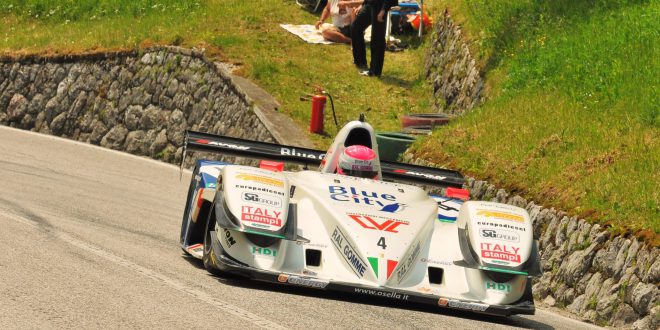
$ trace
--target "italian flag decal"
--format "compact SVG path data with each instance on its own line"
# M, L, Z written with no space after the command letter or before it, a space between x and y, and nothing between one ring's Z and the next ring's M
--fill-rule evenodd
M387 272L386 273L387 279L389 279L398 262L394 260L389 260L373 257L368 257L368 260L377 277L381 277L379 275L379 266L380 260L382 260L386 261L386 268Z

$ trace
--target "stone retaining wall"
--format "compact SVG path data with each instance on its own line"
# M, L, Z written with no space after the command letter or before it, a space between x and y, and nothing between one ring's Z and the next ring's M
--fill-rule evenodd
M458 25L454 23L446 10L434 26L434 32L426 59L425 72L428 80L433 84L433 105L435 111L454 114L461 114L471 109L479 103L484 86L484 81Z
M182 146L186 129L275 143L273 136L256 115L249 99L231 83L231 79L204 58L202 54L188 50L168 47L160 47L139 52L135 51L69 56L44 57L0 58L0 124L60 136L109 148L151 157L172 163L181 162Z
M542 305L564 308L583 320L597 324L637 329L657 329L660 325L660 249L652 247L634 238L612 237L609 231L598 224L591 224L587 221L554 209L545 208L525 199L518 195L513 195L484 181L467 178L465 187L470 191L470 199L499 202L524 208L529 212L534 227L534 237L538 238L544 276L534 279L533 292L536 300ZM419 165L435 167L432 163L416 159L412 153L406 153L403 160Z
M544 274L534 285L533 290L535 297L546 305L562 307L585 320L601 325L625 326L637 329L657 329L660 325L660 293L658 287L660 280L660 250L649 246L634 238L612 237L608 231L599 224L591 224L585 220L569 216L563 212L545 208L518 196L511 196L504 190L498 189L486 182L469 179L467 185L473 199L490 200L522 207L528 210L533 222L535 235L539 240Z

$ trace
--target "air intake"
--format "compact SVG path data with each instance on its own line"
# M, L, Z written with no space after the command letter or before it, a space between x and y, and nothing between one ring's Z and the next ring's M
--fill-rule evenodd
M320 266L321 260L321 252L320 250L310 249L306 249L305 252L305 261L307 266Z
M430 267L428 267L428 272L429 282L432 284L442 284L443 275L444 271L442 268Z

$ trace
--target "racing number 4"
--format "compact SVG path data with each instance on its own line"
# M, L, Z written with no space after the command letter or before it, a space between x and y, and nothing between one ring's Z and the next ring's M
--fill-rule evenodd
M382 249L386 249L385 237L380 237L380 238L377 243L377 247L378 246L382 247Z

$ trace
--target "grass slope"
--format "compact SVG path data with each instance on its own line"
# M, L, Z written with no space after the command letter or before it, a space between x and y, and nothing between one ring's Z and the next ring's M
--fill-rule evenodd
M378 130L400 130L400 114L426 111L431 92L421 73L424 50L414 38L411 51L386 54L384 73L385 78L381 80L359 77L353 65L350 47L343 45L308 45L278 26L283 23L313 24L319 17L303 10L292 0L196 0L67 0L63 1L41 0L5 0L0 6L0 53L75 53L98 49L132 48L152 44L172 44L206 50L208 55L242 65L239 74L250 78L277 98L282 105L281 111L289 115L303 127L307 126L311 106L309 101L301 101L301 97L314 92L316 86L323 86L334 98L339 124L358 118L359 112L364 112ZM332 120L326 120L327 136L335 135L336 129ZM312 136L321 147L328 143L328 137Z
M489 69L490 99L479 108L419 145L417 154L460 168L469 173L522 193L546 204L610 224L616 231L636 231L656 241L660 228L660 117L658 94L660 55L658 51L660 26L659 3L655 1L562 1L501 0L493 1L447 2L479 45L480 62Z

